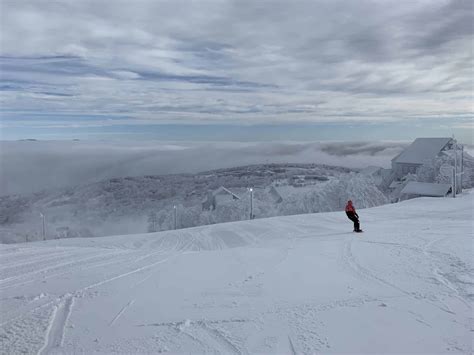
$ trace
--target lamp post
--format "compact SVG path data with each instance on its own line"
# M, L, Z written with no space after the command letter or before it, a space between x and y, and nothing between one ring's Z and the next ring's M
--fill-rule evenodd
M454 166L452 169L452 197L455 198L456 196L456 169Z
M45 216L44 214L40 212L40 215L42 219L42 238L44 242L45 239Z
M460 181L460 191L462 194L463 181L463 177L464 171L463 167L464 153L464 145L461 145L461 164Z
M253 218L253 188L251 188L249 189L250 193L250 220L254 219Z
M454 140L454 192L453 197L455 197L458 192L461 193L462 191L462 186L464 170L463 166L464 164L463 159L464 161L464 145L460 145L461 152L461 156L459 160L458 155L458 145L457 140ZM458 168L458 164L460 164L460 168Z
M457 181L458 174L458 170L457 165L458 165L457 152L457 142L458 141L454 140L454 195L452 196L456 197L458 184Z
M174 228L176 231L177 227L177 207L178 206L174 205Z

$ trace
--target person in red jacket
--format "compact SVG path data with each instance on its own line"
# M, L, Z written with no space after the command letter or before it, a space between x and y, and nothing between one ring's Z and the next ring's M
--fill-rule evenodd
M355 209L351 200L349 200L346 205L345 210L347 216L354 224L354 232L362 232L361 228L360 230L359 218L358 214L357 214Z

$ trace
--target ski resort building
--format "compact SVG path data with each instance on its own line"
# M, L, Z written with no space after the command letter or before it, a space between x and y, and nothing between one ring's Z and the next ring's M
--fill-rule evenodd
M273 186L271 186L268 190L268 192L272 201L272 202L277 204L282 202L283 200L283 199L278 190Z
M417 138L413 143L398 155L392 159L392 174L395 179L399 179L410 173L416 173L417 169L424 164L437 157L441 152L452 148L454 141L452 138Z
M404 195L409 198L416 197L426 196L427 197L444 197L451 192L451 184L430 183L410 181L406 185L401 191L401 195Z
M235 194L226 188L222 186L214 191L210 191L206 197L202 202L202 210L215 210L218 204L227 202L231 201L240 200L240 197Z

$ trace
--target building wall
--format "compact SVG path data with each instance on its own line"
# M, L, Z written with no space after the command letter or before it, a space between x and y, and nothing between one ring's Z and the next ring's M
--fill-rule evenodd
M234 196L224 191L221 191L220 193L214 194L210 192L207 197L202 203L202 209L205 210L215 210L218 205L224 203L237 200Z
M405 176L410 173L415 174L417 170L421 165L417 164L394 163L393 163L392 162L392 167L397 179L399 179Z
M226 193L224 194L219 194L214 197L217 205L222 203L229 202L233 201L234 199L232 195Z

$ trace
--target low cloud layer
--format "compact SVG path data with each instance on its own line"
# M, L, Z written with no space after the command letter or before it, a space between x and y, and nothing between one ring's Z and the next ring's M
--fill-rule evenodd
M183 142L162 144L154 142L139 142L115 143L108 142L24 141L18 142L0 142L0 168L1 174L0 195L19 193L32 193L47 189L90 183L109 178L118 177L181 173L191 173L220 168L261 163L312 163L359 168L374 165L388 167L392 158L407 144L394 142L340 143L189 143Z
M472 78L473 2L469 0L411 1L348 1L344 0L260 1L117 1L99 0L31 1L2 1L0 47L2 124L8 127L87 127L165 123L256 123L361 121L380 122L415 119L445 119L447 125L463 125L472 117Z

